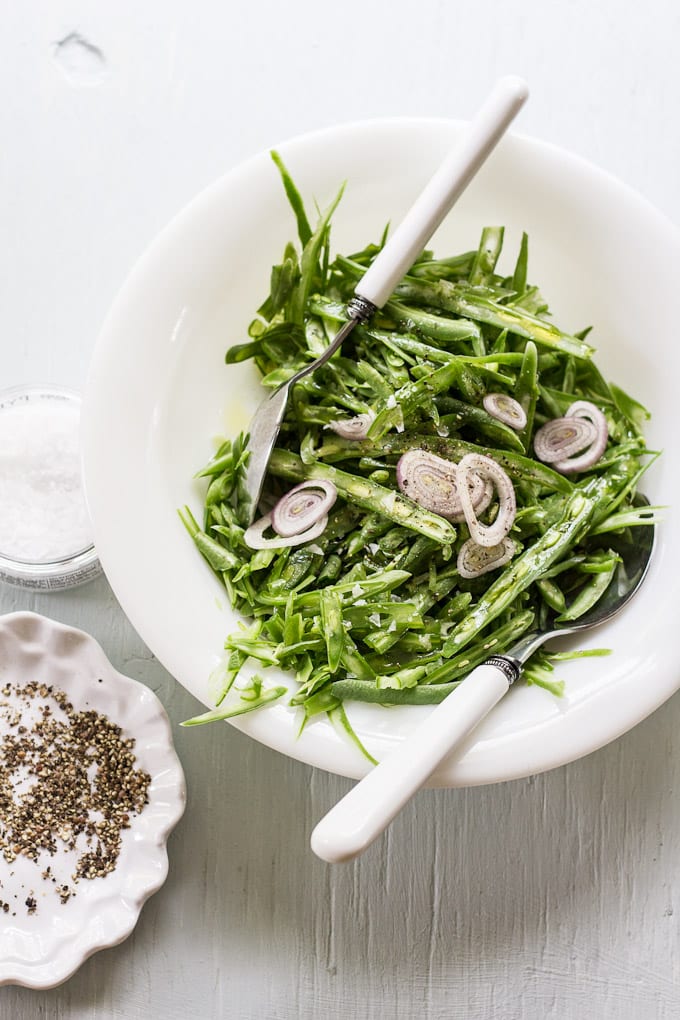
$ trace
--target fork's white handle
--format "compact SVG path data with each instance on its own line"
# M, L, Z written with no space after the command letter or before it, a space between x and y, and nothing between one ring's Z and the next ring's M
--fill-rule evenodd
M509 689L510 681L498 666L486 663L477 668L433 711L404 743L381 762L326 814L312 832L311 847L320 858L332 863L350 860L363 852L388 825L409 799L423 784L442 760L468 735Z
M379 308L385 303L397 284L412 265L448 212L494 148L528 97L528 85L518 76L506 76L499 80L488 98L469 125L462 141L446 159L432 178L356 287L356 293Z

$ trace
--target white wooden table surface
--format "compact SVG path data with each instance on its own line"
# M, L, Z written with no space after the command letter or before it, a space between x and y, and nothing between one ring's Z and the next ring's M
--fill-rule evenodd
M47 992L0 988L0 1016L9 1020L44 1018L361 1018L645 1020L680 1016L678 856L680 849L680 701L677 697L629 734L588 758L545 775L490 788L423 792L360 863L330 869L307 849L311 825L351 784L279 756L226 727L174 731L190 789L187 813L170 841L171 870L166 886L146 904L135 932L124 944L93 956L63 987ZM675 54L680 34L677 0L572 0L568 3L420 0L198 2L117 0L1 0L0 383L43 381L83 388L89 357L103 316L133 261L166 221L205 185L243 158L290 135L344 120L398 113L469 116L497 74L514 71L527 77L533 90L520 129L592 159L644 193L669 217L680 222L680 70ZM153 658L127 621L103 578L76 592L38 596L2 587L0 612L29 608L90 631L117 667L155 689L176 724L199 707Z

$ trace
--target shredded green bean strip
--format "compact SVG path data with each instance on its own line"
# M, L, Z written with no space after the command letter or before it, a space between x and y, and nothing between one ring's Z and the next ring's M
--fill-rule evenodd
M622 548L643 520L634 502L637 483L649 459L641 429L649 414L639 402L603 378L584 335L564 332L551 320L544 297L528 280L529 239L523 234L514 266L500 272L504 229L485 226L477 250L442 260L425 251L373 321L355 330L332 360L295 386L270 465L266 494L273 503L298 481L321 478L334 484L339 495L320 538L297 547L254 550L246 546L242 482L247 456L246 436L226 438L199 474L207 486L202 524L186 506L179 514L195 544L249 625L228 638L216 709L188 721L189 726L250 712L279 699L301 711L301 730L315 715L326 714L370 758L353 732L343 704L358 701L387 705L439 703L491 651L502 652L530 628L578 618L598 601L618 568ZM227 353L227 363L253 359L266 386L276 386L322 352L343 320L357 281L385 240L347 256L330 257L330 222L342 190L313 226L297 188L278 155L273 153L298 231L299 248L290 242L272 272L270 289L248 331ZM467 581L457 572L457 554L470 535L466 523L454 524L403 495L396 483L396 464L402 454L416 448L456 462L471 451L494 459L513 480L518 512L510 535L516 551L508 564ZM564 413L576 399L593 402L606 416L609 439L603 458L581 474L565 475L535 458L532 438L543 423ZM527 422L516 431L488 413L481 404L487 393L508 394L522 405ZM558 658L541 651L528 662L526 680L560 694L564 683L553 675ZM328 428L332 423L370 412L369 436L360 440L343 439ZM286 669L297 682L291 690L266 679L269 666ZM239 672L251 662L262 672L245 687L239 687Z

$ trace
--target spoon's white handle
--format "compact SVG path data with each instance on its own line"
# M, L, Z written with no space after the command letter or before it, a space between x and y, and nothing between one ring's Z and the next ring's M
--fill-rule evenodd
M429 182L376 259L357 285L356 293L379 308L386 302L397 284L412 265L448 212L492 151L528 97L528 85L518 76L506 76L499 80L488 98L469 125L462 141L447 158Z
M350 860L363 852L388 825L405 804L427 779L442 760L467 736L509 689L509 680L499 667L486 663L476 668L440 705L434 709L408 739L380 763L328 812L315 828L311 837L311 848L321 858L332 863Z

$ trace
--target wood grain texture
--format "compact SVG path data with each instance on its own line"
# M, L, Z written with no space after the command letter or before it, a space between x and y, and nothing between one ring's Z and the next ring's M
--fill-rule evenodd
M182 1020L186 1018L412 1020L604 1020L670 1020L680 1015L676 871L680 850L679 763L680 701L677 697L623 738L579 762L542 776L489 788L422 792L361 862L337 867L324 866L308 849L309 831L350 784L284 758L224 726L184 731L176 725L199 708L142 645L103 578L75 592L41 596L0 588L0 612L30 608L91 632L118 668L154 688L170 713L189 789L188 811L170 840L171 871L164 888L147 903L129 940L92 957L66 985L48 992L0 988L0 1016L17 1020ZM680 31L680 11L672 0L553 4L532 0L504 6L485 0L470 6L434 0L342 4L342 9L311 2L188 5L176 0L111 5L80 0L35 0L31 5L4 4L0 67L6 100L0 112L5 149L0 171L4 201L0 272L3 288L0 377L5 385L41 380L81 387L100 321L133 260L168 218L201 187L242 158L286 136L342 120L389 114L469 115L498 73L514 71L529 78L533 94L520 130L575 150L636 186L673 219L680 220L680 136L676 130L680 72L668 55Z

